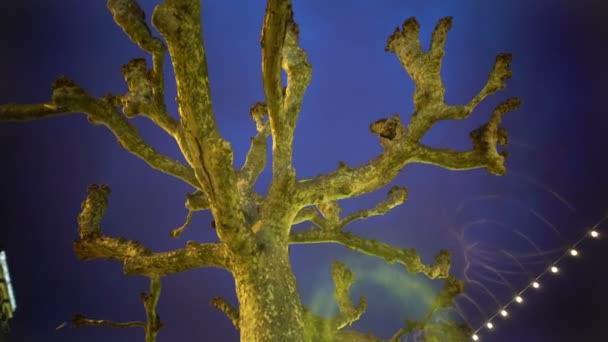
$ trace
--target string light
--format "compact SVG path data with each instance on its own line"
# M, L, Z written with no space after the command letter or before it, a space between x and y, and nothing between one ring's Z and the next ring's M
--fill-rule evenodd
M602 221L608 218L607 216L590 230L582 237L572 245L572 248L568 249L565 253L553 262L555 263L547 269L536 278L537 280L549 271L554 274L560 272L560 269L555 265L568 254L573 257L577 257L580 254L578 250L574 248L581 243L584 238L588 235L595 239L599 238L600 232L596 229ZM488 330L494 330L494 324L490 321L500 314L504 319L510 314L505 308L510 304L508 303L505 307L488 319L485 325ZM524 288L521 292L513 297L512 301L521 304L525 301L521 295L527 288ZM471 336L472 341L479 341L480 337L477 333L482 329L480 328L476 329ZM540 283L535 279L529 286L533 287L535 289L540 289Z

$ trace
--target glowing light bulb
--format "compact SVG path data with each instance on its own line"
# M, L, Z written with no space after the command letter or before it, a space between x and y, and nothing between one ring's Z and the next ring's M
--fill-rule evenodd
M523 298L522 297L518 295L518 296L515 297L515 301L518 303L522 303L523 302Z
M491 330L495 327L494 326L492 322L487 322L486 327Z
M479 340L479 336L477 334L473 334L472 336L472 340L474 341L478 341Z
M534 281L532 284L532 287L536 289L540 288L540 284L538 282Z
M559 268L555 266L552 266L550 269L552 273L557 273L559 272Z
M506 317L508 316L508 312L504 309L500 311L500 313L502 317Z
M580 253L575 249L571 249L570 251L570 255L572 256L576 256Z
M600 237L599 236L599 232L595 230L591 230L590 233L591 237L596 238Z

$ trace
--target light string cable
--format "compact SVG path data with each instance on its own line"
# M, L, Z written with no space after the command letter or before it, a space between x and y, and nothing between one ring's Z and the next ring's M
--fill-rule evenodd
M540 289L540 279L548 273L552 273L555 274L559 272L558 263L563 259L569 256L572 257L577 257L580 253L577 248L584 240L589 238L596 239L600 238L600 227L608 218L608 214L589 229L564 252L556 259L549 264L551 265L547 268L536 277L532 279L530 283L520 291L509 301L505 304L495 313L487 318L483 324L473 331L471 338L474 341L480 341L480 333L484 328L492 331L495 327L493 321L499 316L506 318L509 314L507 308L515 303L520 304L524 302L523 295L529 288Z

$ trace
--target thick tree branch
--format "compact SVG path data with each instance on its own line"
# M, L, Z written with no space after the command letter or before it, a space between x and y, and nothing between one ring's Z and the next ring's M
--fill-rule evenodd
M78 217L79 233L79 239L74 242L74 249L76 254L79 258L84 260L99 259L101 258L122 261L126 258L138 255L150 255L151 251L136 241L103 236L100 224L108 204L108 198L110 191L109 187L105 185L96 185L94 184L89 186L87 196L81 207L81 212Z
M153 69L149 79L152 84L152 91L154 99L154 107L157 107L158 116L164 116L165 112L164 96L163 61L166 47L160 39L153 37L150 30L145 21L145 14L138 4L136 0L108 0L107 5L116 23L127 35L127 36L141 48L151 54L153 58ZM129 112L125 108L125 113Z
M488 123L471 133L474 148L470 151L460 152L442 149L433 149L420 145L419 141L434 124L441 120L466 118L483 99L505 87L505 82L512 75L509 66L512 56L508 54L499 54L487 82L478 95L465 106L449 106L444 103L445 90L440 75L441 64L444 53L443 49L447 32L451 26L451 17L440 20L433 33L430 51L424 51L418 37L419 25L414 18L410 18L388 38L386 50L395 53L415 84L414 102L415 110L407 127L403 125L398 117L378 120L370 126L372 133L379 135L384 151L378 156L366 164L353 168L343 165L333 172L310 180L297 181L297 191L299 196L299 204L303 207L314 204L358 196L376 190L392 181L397 174L408 164L414 162L429 163L442 167L455 170L466 170L476 168L486 168L491 174L500 175L505 173L504 158L506 153L497 151L496 144L506 144L506 131L498 126L504 113L516 109L520 103L519 99L513 98L497 107Z
M349 249L365 254L381 258L390 264L397 263L404 265L409 272L420 272L432 279L437 278L444 278L448 276L450 264L450 253L446 250L442 250L435 258L435 263L432 265L426 265L421 262L420 258L414 249L400 249L376 240L369 240L356 236L352 233L339 230L326 230L314 228L310 228L305 230L291 232L290 237L290 244L336 243L340 244Z
M319 211L313 207L307 207L300 210L297 214L293 221L293 225L309 221L316 225L318 227L322 229L328 229L327 220L323 218L319 215Z
M246 156L245 162L238 173L239 182L243 182L245 187L252 188L260 174L262 173L266 166L267 152L267 139L270 133L270 129L269 122L263 120L267 112L267 108L265 104L257 101L250 109L250 114L255 123L258 133L255 137L251 138L251 142L249 150Z
M90 121L97 125L101 124L109 128L116 137L121 146L147 163L153 168L183 180L196 188L201 188L190 168L161 154L153 148L144 142L136 128L121 114L116 111L110 103L102 99L95 98L88 94L73 81L64 78L60 78L53 83L53 103L49 104L27 105L8 104L0 106L0 121L26 121L51 117L71 113L86 113Z
M177 98L186 150L183 154L190 157L197 178L209 201L211 210L216 220L218 236L232 249L239 252L250 253L255 245L253 233L248 227L239 202L236 180L236 173L233 167L233 151L229 143L222 138L217 128L212 106L207 64L202 34L201 19L201 6L199 0L166 0L156 7L152 17L152 23L165 39L167 43L177 82Z
M271 226L284 228L281 232L276 232L281 240L286 241L288 237L289 227L299 208L294 202L295 174L292 163L294 132L304 93L310 81L312 70L307 61L306 53L298 46L298 28L293 19L291 0L268 0L261 37L262 53L262 68L265 97L273 141L272 152L272 181L265 201L260 210L260 217L262 222L275 222ZM283 90L281 78L281 67L285 70L287 77L287 87ZM280 212L275 208L281 208Z
M185 247L173 251L163 252L158 252L151 254L141 254L126 258L124 261L124 273L128 275L145 275L149 274L162 276L187 271L193 269L205 267L214 267L227 269L231 268L229 255L229 251L223 243L199 243L192 241L188 241Z
M285 121L282 127L277 128L273 126L273 135L280 128L280 140L275 140L275 144L281 144L283 149L289 149L283 153L278 145L276 149L277 155L273 154L273 158L279 158L277 163L281 163L284 167L291 166L292 151L294 134L304 95L312 76L312 68L308 61L307 54L299 45L299 29L297 25L291 17L286 30L284 43L282 49L282 61L281 65L287 76L287 85L284 96L282 113L285 117Z
M122 66L122 72L129 89L129 93L122 98L123 112L130 118L138 114L141 114L149 118L178 141L180 143L182 133L176 120L171 117L166 110L163 102L155 97L155 90L154 82L155 76L153 71L148 70L146 61L142 58L137 58ZM179 148L184 148L181 144Z
M356 211L342 219L340 218L341 208L336 201L323 202L317 205L317 210L313 207L302 208L296 216L293 223L294 225L302 222L309 221L319 228L333 230L341 230L347 225L357 220L366 219L370 217L383 215L395 207L404 203L407 198L407 190L403 187L394 186L389 190L387 198L379 203L373 208ZM323 216L319 216L319 211Z
M504 164L506 155L506 151L498 151L497 145L505 146L507 143L507 133L505 129L499 127L503 115L518 108L521 102L516 98L512 98L496 107L488 123L471 132L470 136L473 144L473 150L462 152L445 149L438 149L426 147L420 144L414 153L415 157L411 161L441 166L444 168L454 170L466 170L484 167L492 174L497 175L503 175L507 172Z
M139 5L136 0L108 0L107 5L117 25L126 33L128 37L142 49L152 54L159 52L163 52L167 49L162 42L157 38L153 37L150 30L145 21L145 14Z
M88 194L82 205L82 210L78 217L79 229L79 239L74 242L74 249L77 256L82 260L109 259L124 262L123 269L126 275L146 275L152 277L162 276L185 271L195 268L210 267L229 268L228 250L223 243L209 243L203 244L190 241L182 248L174 251L154 253L136 241L103 236L100 224L107 206L110 189L104 185L91 185L88 190Z
M149 118L173 137L177 142L187 161L193 166L193 160L185 145L184 135L177 122L167 111L164 96L164 58L167 48L161 40L152 36L151 32L145 21L145 14L135 0L108 0L107 5L111 12L115 21L133 42L152 55L153 70L147 70L146 61L142 58L137 58L122 67L122 71L129 88L129 93L122 98L123 111L129 118L137 114L141 114Z
M225 313L227 317L231 320L236 329L239 329L239 312L237 308L236 308L226 301L226 299L222 297L214 297L211 302L211 305Z
M290 130L283 106L283 91L281 77L281 65L283 48L288 27L293 21L293 14L290 0L268 0L266 8L263 26L260 40L262 49L262 69L264 90L269 119L273 137L273 175L282 172L282 169L291 167L291 147Z

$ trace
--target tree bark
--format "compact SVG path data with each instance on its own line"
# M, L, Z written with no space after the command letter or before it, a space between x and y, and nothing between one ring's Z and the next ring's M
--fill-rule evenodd
M305 341L305 335L302 308L295 277L292 271L287 244L283 243L279 244L264 243L259 245L259 250L255 256L245 257L243 261L235 263L237 267L233 272L239 304L239 329L241 333L241 341L253 342L282 341L288 342Z

